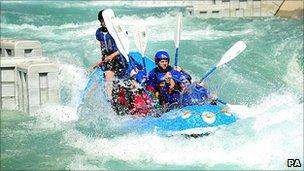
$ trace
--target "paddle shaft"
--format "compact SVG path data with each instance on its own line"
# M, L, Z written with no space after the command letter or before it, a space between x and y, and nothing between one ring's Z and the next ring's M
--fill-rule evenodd
M178 66L179 54L178 56L179 50L179 45L181 34L182 20L182 16L180 12L178 15L177 22L174 40L175 42L175 61L174 65L177 66Z
M219 99L217 99L217 101L224 105L225 105L229 104L223 100Z
M178 66L178 54L179 50L178 46L175 50L175 66Z
M142 54L142 59L145 73L147 73L146 68L145 56Z
M202 81L208 77L209 75L215 71L217 67L213 66L215 67L213 67L202 77L201 81Z

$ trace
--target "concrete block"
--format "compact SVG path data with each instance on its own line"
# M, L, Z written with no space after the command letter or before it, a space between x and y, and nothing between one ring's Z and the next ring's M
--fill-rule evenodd
M14 82L15 80L15 67L3 67L5 68L1 68L1 82Z
M51 89L56 88L57 90L59 86L58 83L58 73L48 73L48 87Z
M15 83L13 82L11 83L2 83L2 97L8 97L13 96L14 98L16 94L15 93Z
M238 9L240 10L236 10L236 17L243 17L244 15L244 10L242 9Z
M29 108L28 113L33 114L37 112L40 108L40 106L29 106Z
M228 9L226 9L222 11L222 16L225 17L230 17L230 10Z
M246 9L247 7L247 1L240 1L239 4L239 8L241 8Z
M58 89L49 89L49 102L53 102L54 103L58 102L59 98Z
M250 8L246 8L244 11L244 16L251 16L252 14L251 9Z
M44 73L55 72L59 72L59 69L57 65L49 63L33 63L33 64L29 66L28 72L31 73Z
M23 57L40 58L42 55L41 44L39 41L25 40L21 40L5 39L1 39L1 49L3 49L1 55L1 57Z
M39 89L29 89L28 92L28 100L29 106L36 105L38 105L39 107L40 103L40 93Z
M39 88L41 89L49 87L48 86L48 74L46 73L41 74L40 72L39 77Z
M240 8L240 2L239 1L231 0L230 3L230 8L233 9Z
M253 3L253 16L261 16L261 2L259 1L253 1L252 5Z
M46 104L49 100L49 96L48 89L46 88L40 88L40 105Z
M39 81L39 74L27 74L27 81L28 87L32 89L36 89L36 88L38 89L40 84L39 83L40 79Z
M17 110L18 108L16 101L14 97L3 97L1 98L2 104L2 109L9 110Z
M6 109L14 107L25 112L35 112L43 104L50 102L54 103L58 102L58 77L59 67L55 64L50 63L42 58L41 44L37 41L16 40L6 39L1 39L1 49L0 53L1 59L0 63L1 69L1 76L2 92L1 101Z

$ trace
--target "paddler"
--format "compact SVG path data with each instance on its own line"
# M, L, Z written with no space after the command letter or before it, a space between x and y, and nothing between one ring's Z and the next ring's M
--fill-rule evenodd
M115 77L120 78L124 77L128 68L128 66L127 62L120 52L119 51L115 42L115 41L108 31L102 14L104 10L101 10L98 14L98 20L100 21L101 27L98 28L95 35L97 40L100 42L101 54L101 60L98 61L92 68L101 67L104 72L106 90L108 97L108 101L112 100L112 88L113 90L112 84Z

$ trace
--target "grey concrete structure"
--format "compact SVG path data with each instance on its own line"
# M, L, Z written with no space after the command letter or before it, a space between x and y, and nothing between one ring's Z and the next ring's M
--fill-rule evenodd
M274 16L277 11L282 3L284 1L282 0L228 0L212 0L208 1L193 1L192 5L188 6L186 10L187 15L191 15L208 18L211 17L211 18L226 17L259 17Z
M49 62L46 58L42 58L42 51L40 42L36 41L23 40L1 39L0 61L1 73L1 109L8 110L20 110L26 113L34 113L44 104L49 102L54 103L58 102L58 75L59 69L57 65Z
M126 1L126 3L137 6L150 7L164 7L175 6L186 7L186 15L189 15L206 18L231 17L265 17L276 16L292 18L303 18L303 0L206 0L194 1L190 0L178 1L162 1L158 0L154 1L138 1ZM118 0L117 3L121 3Z

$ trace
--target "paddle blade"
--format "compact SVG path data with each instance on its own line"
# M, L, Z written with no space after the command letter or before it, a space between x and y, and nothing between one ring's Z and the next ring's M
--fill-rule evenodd
M134 37L135 43L135 44L137 48L141 54L143 57L146 49L148 39L147 38L146 30L144 25L140 24L138 24L138 25L135 29Z
M246 49L246 45L243 41L239 41L237 42L225 53L220 61L216 66L217 67L218 67L232 60L233 59Z
M178 48L179 46L180 39L181 35L182 25L182 13L178 13L177 17L177 21L174 37L175 47Z
M104 19L106 26L109 32L115 41L117 47L122 55L126 58L127 61L129 61L128 55L129 53L129 40L127 36L127 32L123 29L116 18L112 9L107 9L103 11L102 15Z

